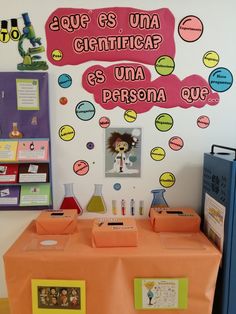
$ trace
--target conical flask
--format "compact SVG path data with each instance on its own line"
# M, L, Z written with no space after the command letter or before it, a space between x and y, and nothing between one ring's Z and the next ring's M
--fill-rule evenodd
M23 135L18 129L18 127L17 122L13 122L12 129L13 130L9 133L9 137L12 138L22 138L23 136Z
M168 205L164 197L164 194L166 190L164 189L153 189L155 190L151 190L151 192L153 195L152 203L151 204L151 208L159 208L168 207Z
M106 207L102 194L102 184L95 184L94 187L94 193L88 203L87 208L86 208L88 212L91 212L104 213L107 211Z
M78 215L81 215L83 211L83 210L74 194L73 189L73 183L67 183L65 184L64 185L64 190L65 194L61 204L60 209L76 209L78 213Z

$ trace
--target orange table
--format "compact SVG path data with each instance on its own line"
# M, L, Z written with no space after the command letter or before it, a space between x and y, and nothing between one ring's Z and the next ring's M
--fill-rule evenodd
M77 232L71 235L55 236L36 235L35 221L31 223L4 256L6 278L11 314L31 314L31 279L52 279L75 280L86 280L86 286L87 314L121 314L147 313L147 310L134 310L134 278L188 278L189 282L188 295L188 310L153 310L149 313L182 314L210 314L211 312L216 279L221 256L219 252L202 233L188 234L153 233L149 220L137 220L138 234L138 247L124 248L93 248L91 244L91 236L92 220L80 220L78 223ZM58 245L55 249L42 248L38 243L44 239L54 239L57 237Z

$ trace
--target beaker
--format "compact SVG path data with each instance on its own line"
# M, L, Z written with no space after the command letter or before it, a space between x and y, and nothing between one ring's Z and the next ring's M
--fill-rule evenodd
M94 193L91 198L89 202L88 203L87 208L86 208L88 212L91 212L104 213L107 211L106 207L102 194L102 184L95 184L94 187Z
M153 193L153 199L151 204L151 208L159 208L168 207L168 205L164 197L164 194L166 190L164 189L154 189L156 190L151 190L151 193Z
M78 215L81 215L83 211L83 210L74 194L73 189L73 183L67 183L65 184L64 185L64 190L65 194L61 204L60 209L76 209L78 213Z

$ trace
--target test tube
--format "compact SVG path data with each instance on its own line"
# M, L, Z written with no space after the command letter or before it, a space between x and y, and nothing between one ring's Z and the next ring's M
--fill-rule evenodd
M112 211L113 215L117 215L117 211L116 200L112 200Z
M123 198L121 201L121 211L122 215L125 215L126 214L125 201Z
M139 205L139 214L142 215L143 215L144 209L144 201L142 200L140 200Z
M131 199L130 204L130 214L133 215L135 214L135 203L134 199Z

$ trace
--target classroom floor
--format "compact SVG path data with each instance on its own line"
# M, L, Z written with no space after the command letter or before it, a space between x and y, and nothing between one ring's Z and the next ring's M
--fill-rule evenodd
M10 314L8 302L8 299L0 299L0 313L3 314Z

